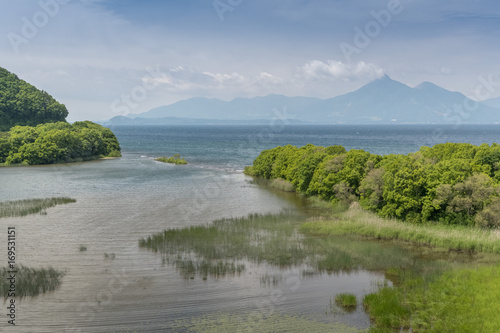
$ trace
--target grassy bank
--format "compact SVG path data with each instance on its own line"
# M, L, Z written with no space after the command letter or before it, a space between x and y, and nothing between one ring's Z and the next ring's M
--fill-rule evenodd
M14 201L0 202L0 218L5 217L13 217L24 216L32 214L43 213L45 209L53 207L60 204L74 203L76 200L71 198L63 197L53 198L20 200Z
M379 239L392 239L405 241L420 245L427 245L455 250L484 252L489 253L500 253L500 230L491 230L460 226L449 226L429 224L413 224L381 218L372 213L363 210L354 204L349 210L341 214L337 214L329 220L310 221L301 225L300 230L307 235L321 236L353 234L371 237Z
M17 273L15 275L15 296L18 297L35 296L47 292L55 290L62 282L62 277L64 276L64 272L55 269L51 267L38 269L21 266L16 269ZM11 281L7 279L11 276L10 269L5 267L0 269L0 295L7 297L10 289Z
M417 332L500 332L500 302L500 266L493 266L474 269L467 269L450 271L443 274L430 283L423 283L417 279L407 281L398 288L384 288L378 292L365 297L364 304L374 323L371 332L380 332L408 331Z

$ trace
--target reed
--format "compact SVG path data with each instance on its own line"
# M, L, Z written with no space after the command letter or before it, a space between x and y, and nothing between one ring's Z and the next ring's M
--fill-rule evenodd
M351 312L355 310L357 306L357 299L355 295L350 293L342 293L335 296L335 303L343 309L349 312Z
M384 219L354 206L347 211L329 220L308 221L301 226L300 230L307 235L325 236L334 235L344 235L349 234L365 236L377 239L383 239L400 240L419 245L427 245L459 251L466 251L492 253L500 253L500 230L492 230L461 226L447 226L432 224L416 224L404 223L396 220Z
M26 267L22 265L16 269L15 280L15 297L20 297L35 296L47 292L55 290L62 282L62 278L65 274L65 272L57 270L51 267L47 268L40 268L38 269ZM0 295L7 299L11 283L8 279L11 275L10 271L13 270L4 267L0 269Z
M33 199L12 201L2 202L0 204L0 218L5 217L16 217L23 216L40 213L45 216L45 209L53 207L60 204L64 204L73 203L77 201L71 198L63 197L53 197L55 198L37 199Z
M291 183L285 180L281 179L278 178L273 180L270 185L272 187L280 190L286 192L295 192L295 186Z

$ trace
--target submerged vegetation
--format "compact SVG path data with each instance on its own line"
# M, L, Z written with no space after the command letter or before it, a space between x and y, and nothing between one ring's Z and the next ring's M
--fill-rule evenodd
M432 221L445 225L477 226L484 228L500 227L500 145L496 144L475 146L463 143L446 143L429 147L423 146L418 152L405 155L392 155L381 156L360 150L347 150L340 146L320 147L309 144L300 148L289 145L263 151L255 160L252 167L245 168L245 173L267 179L282 179L292 184L297 192L310 196L316 196L327 201L349 203L358 200L362 207L384 217L394 218L411 223L424 223Z
M210 315L206 315L190 319L180 320L176 324L189 332L220 333L247 332L277 332L300 333L306 332L325 333L335 332L350 333L368 332L364 330L361 331L354 327L350 327L339 323L333 324L324 323L305 316L294 316L273 312L267 314L257 309L251 313L237 314L229 314L225 313Z
M176 154L172 157L168 157L164 156L163 157L155 158L155 161L174 164L179 165L186 165L188 164L186 160L183 157L182 159L180 154Z
M15 296L18 297L35 296L47 292L55 290L62 282L61 280L65 273L51 267L38 269L26 267L21 265L20 267L16 268L15 281ZM7 297L8 295L11 283L8 278L11 276L11 268L0 268L0 293L3 297Z
M63 197L54 197L56 198L37 199L33 199L13 201L0 202L0 218L5 217L16 217L23 216L45 212L45 209L53 207L60 204L74 203L76 200L71 198Z

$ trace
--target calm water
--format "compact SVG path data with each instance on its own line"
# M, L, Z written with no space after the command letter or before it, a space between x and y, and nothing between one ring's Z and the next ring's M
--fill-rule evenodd
M382 273L363 269L304 277L301 267L276 268L263 265L249 265L241 276L186 280L169 263L163 263L160 256L138 247L138 239L165 229L204 224L223 217L242 216L256 212L278 212L285 208L300 211L307 209L307 203L299 196L278 192L254 183L240 172L264 149L289 144L300 146L310 143L318 145L342 145L349 149L361 149L380 154L413 152L423 145L431 145L441 142L469 142L474 144L498 142L499 126L461 126L457 128L432 126L279 126L275 124L266 127L123 127L113 128L122 146L123 155L121 159L62 165L0 169L0 201L61 196L67 196L77 199L77 203L50 208L47 214L0 220L0 248L5 248L7 226L15 226L17 231L18 263L32 267L49 266L67 270L62 286L55 292L19 301L16 332L62 332L185 331L178 320L230 312L245 316L279 313L307 316L325 322L340 322L360 328L369 327L369 320L361 308L350 314L331 313L328 308L329 301L339 292L352 292L360 297L374 289L374 282L385 279ZM152 158L179 153L191 163L185 167L155 162ZM276 286L261 285L261 276L271 273L280 275L281 283ZM79 244L87 245L88 251L79 253ZM105 258L104 253L115 254L115 260ZM0 318L5 317L6 311L0 310ZM0 325L3 329L7 323L4 318ZM412 257L401 250L402 255Z

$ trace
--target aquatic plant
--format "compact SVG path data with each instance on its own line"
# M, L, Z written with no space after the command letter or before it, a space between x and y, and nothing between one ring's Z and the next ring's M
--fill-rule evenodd
M55 290L62 282L62 277L66 274L63 271L57 270L52 267L46 268L30 268L22 265L15 268L15 296L20 297L35 296L39 294ZM12 274L10 268L2 267L4 268L0 268L0 295L6 298L8 295L11 284L10 280L8 279Z
M0 218L5 217L15 217L24 216L32 214L41 213L44 215L45 209L53 207L60 204L74 203L76 200L71 198L63 197L53 197L55 198L37 199L32 199L12 201L0 202Z
M335 303L342 308L347 311L352 311L356 309L357 305L357 299L355 295L350 293L342 293L335 296Z
M286 192L294 192L295 190L295 188L293 184L285 180L281 179L275 179L271 182L270 186Z
M172 157L168 157L164 156L163 157L155 158L155 161L174 164L179 165L186 165L188 164L186 160L183 158L181 158L180 154L176 154Z

